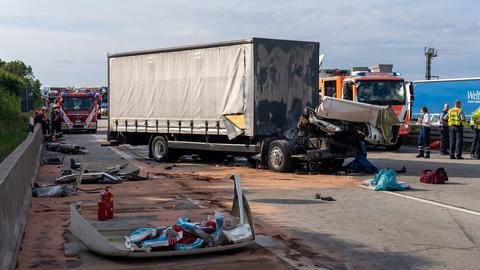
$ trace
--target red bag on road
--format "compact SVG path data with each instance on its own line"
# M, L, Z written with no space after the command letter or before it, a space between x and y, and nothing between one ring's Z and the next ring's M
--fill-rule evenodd
M433 142L429 145L430 149L440 149L441 145L441 141L439 140L437 140Z
M446 181L448 181L448 177L444 168L438 168L438 169L434 171L430 170L423 170L421 174L420 181L420 182L424 183L433 184L445 184Z

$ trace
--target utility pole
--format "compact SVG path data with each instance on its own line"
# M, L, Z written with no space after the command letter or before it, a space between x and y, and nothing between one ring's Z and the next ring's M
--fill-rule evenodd
M435 57L437 57L437 50L434 48L429 48L425 47L424 50L426 62L425 63L425 80L431 80L432 77L437 77L438 79L438 76L432 76L431 73L431 67L432 59Z

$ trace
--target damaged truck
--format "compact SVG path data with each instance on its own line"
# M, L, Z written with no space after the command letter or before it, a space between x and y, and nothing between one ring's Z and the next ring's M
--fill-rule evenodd
M174 161L184 154L195 154L205 160L227 155L244 156L256 161L257 166L279 172L291 171L299 164L322 166L340 166L346 158L357 156L363 139L373 144L395 144L399 127L394 112L387 107L356 103L327 97L320 98L318 89L319 67L319 43L314 42L254 38L242 40L141 51L108 54L109 109L108 140L120 143L149 145L149 156L160 162Z

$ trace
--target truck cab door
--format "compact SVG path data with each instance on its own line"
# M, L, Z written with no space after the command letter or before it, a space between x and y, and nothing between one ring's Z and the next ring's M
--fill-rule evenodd
M354 83L351 81L346 81L348 82L344 82L342 86L342 99L347 100L353 101L354 96L353 95L353 89Z

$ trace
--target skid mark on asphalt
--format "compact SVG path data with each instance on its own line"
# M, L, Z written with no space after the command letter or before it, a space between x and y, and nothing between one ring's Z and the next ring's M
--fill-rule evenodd
M445 208L465 213L477 216L480 216L480 212L452 205L441 203L434 201L420 198L396 192L386 191L381 191L384 193L416 201ZM358 186L369 190L370 190L370 188L362 185Z

